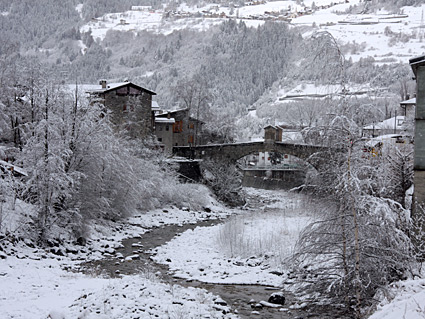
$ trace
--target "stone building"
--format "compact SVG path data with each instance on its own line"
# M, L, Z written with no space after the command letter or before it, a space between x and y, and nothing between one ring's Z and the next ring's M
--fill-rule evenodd
M157 94L156 93L130 82L112 83L108 84L105 80L101 80L98 88L93 88L87 91L90 95L91 103L98 102L104 105L111 121L118 130L126 129L130 137L135 138L144 138L153 133L154 123L154 113L155 109L152 106L152 96Z
M278 126L269 125L264 128L264 140L267 142L282 141L282 128Z
M175 118L160 117L156 117L155 120L155 134L159 143L161 144L164 149L167 153L171 153L172 152L173 140L173 126L175 122Z
M156 125L155 129L155 133L158 138L162 138L162 142L167 150L171 150L173 146L189 146L200 145L203 143L200 139L203 122L194 118L190 117L189 109L178 109L180 110L168 111L157 114L155 120ZM164 133L167 134L167 125L170 125L169 128L172 132L172 139L167 138L165 139ZM171 120L174 119L174 123L166 122L165 119Z

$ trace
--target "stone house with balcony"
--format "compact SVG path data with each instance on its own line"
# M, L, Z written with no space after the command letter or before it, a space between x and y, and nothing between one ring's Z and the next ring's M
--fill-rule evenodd
M178 109L180 110L158 112L155 117L155 134L160 142L162 143L167 151L171 152L173 146L188 146L201 145L202 143L201 139L203 122L194 118L190 117L189 109Z

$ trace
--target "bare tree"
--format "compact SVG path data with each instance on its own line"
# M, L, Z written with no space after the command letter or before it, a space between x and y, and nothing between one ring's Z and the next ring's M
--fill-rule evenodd
M245 204L244 194L242 187L242 174L235 165L224 165L220 162L214 161L203 161L201 167L206 184L211 188L218 199L233 206L239 206Z
M312 158L319 169L319 173L312 182L312 189L329 203L329 210L323 214L322 218L309 226L302 234L292 263L296 269L298 286L301 292L307 293L317 302L332 305L342 304L344 311L352 313L356 318L360 318L364 308L371 305L371 301L376 290L395 280L403 278L410 256L410 241L406 232L409 226L408 213L392 194L386 193L388 198L380 197L376 191L381 178L373 160L363 152L364 145L361 136L361 130L353 119L352 105L347 95L344 59L334 39L326 33L321 33L317 39L321 39L319 48L321 52L311 56L327 59L336 69L329 72L339 80L343 94L332 115L322 121L325 125L305 129L305 138L316 144L328 146L328 151L317 154ZM400 181L397 187L405 190L404 182ZM383 170L393 170L388 163ZM321 294L322 300L316 299Z
M191 79L183 80L180 84L176 86L175 90L178 97L182 102L184 107L189 110L189 116L193 116L197 121L202 121L208 117L208 105L212 100L211 93L210 93L206 82L203 78L199 77L195 77ZM199 133L199 126L197 123L195 126L194 145L198 145Z

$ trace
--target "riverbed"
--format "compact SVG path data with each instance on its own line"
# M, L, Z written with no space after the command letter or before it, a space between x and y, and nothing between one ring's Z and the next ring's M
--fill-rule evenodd
M186 276L179 275L175 268L170 270L172 263L171 258L164 258L162 263L155 262L153 259L158 251L158 247L165 246L179 237L192 232L208 230L214 227L225 227L229 220L214 219L181 225L169 225L153 228L139 237L123 240L123 247L118 249L115 255L108 258L84 264L81 268L88 272L96 269L96 273L102 273L112 277L118 277L124 275L142 274L146 277L156 278L171 285L175 284L187 287L203 288L222 298L232 311L242 318L325 318L344 318L328 310L323 309L320 314L310 312L308 306L299 307L300 303L291 292L282 290L277 284L269 285L265 282L258 284L253 284L246 280L238 284L231 276L228 282L223 281L213 282L202 277L192 276L190 271ZM241 220L243 225L247 224L247 214L269 213L278 214L284 206L286 212L291 211L292 206L288 206L288 201L282 204L280 198L284 201L287 194L275 192L273 197L260 198L258 193L254 192L251 196L248 212L240 213L232 219ZM267 302L269 296L275 291L281 291L285 296L286 300L284 305L276 305L272 308ZM270 273L270 268L265 268L262 273ZM192 264L196 266L197 260L191 260ZM276 272L275 276L279 276L283 273ZM203 265L207 262L203 261L199 264ZM230 263L232 258L226 261ZM193 250L193 247L187 248ZM286 221L294 221L290 219Z

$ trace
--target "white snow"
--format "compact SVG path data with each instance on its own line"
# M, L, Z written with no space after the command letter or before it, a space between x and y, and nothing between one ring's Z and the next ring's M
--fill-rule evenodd
M391 285L390 294L393 296L392 300L385 299L380 305L377 311L368 319L398 319L402 318L415 319L423 319L425 316L425 279L421 279L419 280L410 280L398 282Z
M282 277L269 272L274 271L282 272L282 263L285 258L289 257L301 230L306 224L312 221L312 212L303 212L305 207L300 208L302 196L290 195L282 191L260 191L253 189L248 189L251 194L255 194L271 202L259 213L243 212L222 224L210 227L198 227L193 230L188 230L165 245L154 250L156 254L153 258L158 262L167 264L177 277L194 279L204 282L218 283L257 284L279 286L282 282Z
M364 125L363 129L373 130L374 129L381 130L385 130L392 129L401 130L405 117L403 116L397 116L384 120L384 121L365 126Z
M84 319L106 318L111 319L129 318L135 314L143 318L179 318L180 314L187 318L238 318L233 314L222 314L223 307L215 304L216 297L202 289L186 288L167 283L160 283L152 273L147 278L142 275L111 279L105 278L93 272L93 277L65 270L75 268L81 260L86 261L99 259L121 246L121 239L140 236L149 228L169 224L194 223L199 220L222 218L233 212L224 210L224 208L211 198L209 207L212 211L208 213L170 207L166 209L152 211L142 215L133 217L123 224L121 231L117 231L117 224L113 227L106 225L92 225L90 230L93 235L89 245L90 249L85 249L76 255L58 256L40 249L27 247L24 242L17 243L14 247L7 246L6 251L11 250L17 251L13 256L7 256L3 251L0 255L0 307L1 311L0 318L47 318ZM16 233L21 226L30 221L31 215L35 213L33 207L18 200L13 211L8 201L3 207L3 217L0 231ZM129 262L137 256L126 256Z
M287 103L299 100L339 98L343 95L349 96L354 95L358 97L368 97L372 95L380 94L386 90L382 89L371 88L369 84L349 84L344 87L340 85L317 85L319 84L305 82L297 85L295 88L281 88L276 94L276 102Z
M81 4L77 4L75 8L75 9L79 14L81 18L83 18L82 11L84 4L80 3Z
M259 214L248 210L237 211L225 209L212 199L209 207L213 212L198 212L170 207L166 209L152 211L129 219L120 232L110 227L97 225L91 228L98 233L89 244L94 252L61 257L36 248L28 248L22 241L13 247L16 251L15 255L6 257L2 252L0 258L0 306L2 318L37 318L66 319L81 318L92 319L106 318L111 319L128 318L132 316L166 318L238 318L234 313L221 313L220 299L201 289L185 288L172 284L159 282L154 275L149 273L118 278L104 278L95 272L90 276L68 271L82 260L101 259L107 251L121 246L120 241L124 238L137 236L145 232L146 228L168 224L194 223L198 220L224 217L232 213L238 213L223 224L210 227L199 227L183 233L165 245L156 249L155 259L170 266L176 276L214 283L250 283L279 286L284 278L270 271L285 272L282 261L290 254L299 233L303 226L314 218L314 212L309 210L311 203L298 196L279 191L268 191L247 189L249 196L259 196L259 207L264 207ZM400 282L393 284L371 319L423 318L425 313L425 279ZM25 215L17 212L4 221L9 231L14 232L24 220L13 217ZM19 209L31 215L32 207L18 202ZM137 256L126 256L129 262Z
M244 21L248 27L257 27L262 24L273 14L280 14L281 18L285 14L291 18L290 24L294 26L316 26L305 30L303 36L308 37L318 31L327 31L331 33L340 45L349 44L354 48L346 52L346 58L352 58L353 61L357 61L361 58L372 57L379 63L401 62L405 63L410 57L423 55L425 51L425 46L422 42L425 32L422 15L425 8L425 4L418 7L403 7L399 15L389 14L383 11L367 14L348 14L344 12L352 5L365 5L360 0L342 1L338 2L327 0L317 1L309 0L304 2L305 7L298 4L294 0L272 1L256 5L248 5L232 9L234 13L230 14L232 8L209 4L201 8L191 7L184 3L178 7L175 17L170 18L170 13L163 10L137 11L128 11L121 13L112 13L91 21L81 28L81 32L87 32L91 30L94 38L103 40L108 30L113 30L137 32L143 30L150 31L156 33L169 34L176 30L188 28L203 31L230 18ZM225 17L205 17L205 13L212 14L223 14ZM315 12L305 13L306 9L310 11L313 1L317 8ZM325 9L321 6L330 6Z
M310 15L306 15L298 17L292 20L292 25L307 25L312 26L314 22L317 27L311 31L307 31L303 36L308 36L317 31L327 31L331 33L340 44L355 43L364 47L363 48L346 54L346 58L351 58L355 61L369 56L374 57L376 61L391 62L389 61L405 63L411 57L423 55L425 51L425 47L420 40L424 33L422 17L422 13L425 8L425 3L418 7L402 7L403 15L391 15L384 12L380 12L373 14L352 15L348 14L336 13L336 9L341 12L349 5L354 4L350 1L348 5L339 5L328 9L317 11ZM385 35L385 28L390 28L394 35ZM395 41L395 38L399 35L404 35L404 40ZM394 36L394 40L390 39Z
M92 20L80 29L81 32L87 32L91 30L93 38L102 40L105 38L107 31L111 30L136 32L144 30L156 33L169 34L176 30L181 30L187 28L192 28L201 31L207 30L212 25L220 24L223 21L219 18L215 19L197 19L193 18L181 19L170 21L163 18L164 12L162 11L152 11L148 12L144 11L127 11L122 13L117 13L107 14L100 18Z
M81 53L84 55L85 54L87 50L87 46L84 44L82 40L78 40L78 44L81 49Z
M0 276L1 280L0 299L1 318L49 318L73 318L98 319L102 318L115 319L128 318L136 316L143 318L170 318L184 312L186 318L238 318L231 314L225 315L214 309L216 297L202 289L187 288L160 282L153 278L146 278L142 275L111 279L112 278L91 277L62 270L61 267L65 261L59 261L52 259L44 259L38 260L9 257L4 261L0 261Z

